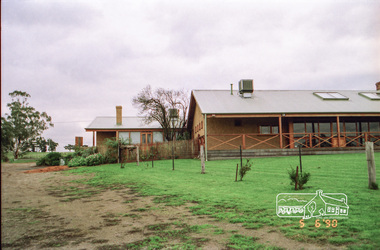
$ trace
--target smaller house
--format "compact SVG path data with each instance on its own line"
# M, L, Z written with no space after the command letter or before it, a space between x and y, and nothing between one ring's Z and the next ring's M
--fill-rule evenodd
M149 124L144 124L144 117L132 116L122 116L122 106L116 106L116 116L105 116L97 117L85 128L86 132L93 132L93 146L97 146L99 149L99 151L104 153L106 149L104 144L107 138L121 138L129 141L133 144L148 145L155 143L159 143L165 141L163 129L158 122L153 122Z
M347 197L338 199L334 198L324 195L322 190L316 190L316 196L307 203L304 208L304 218L308 219L312 217L327 216L347 216L349 207L347 204Z

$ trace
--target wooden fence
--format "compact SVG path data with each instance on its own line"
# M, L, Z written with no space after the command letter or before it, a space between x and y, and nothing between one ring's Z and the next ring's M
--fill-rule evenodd
M152 159L153 156L155 160L168 159L172 159L172 151L174 148L174 157L177 159L190 159L194 158L198 156L199 152L198 146L196 140L181 140L173 142L174 141L159 143L147 144L143 145L139 144L135 145L139 147L139 156L142 161L148 160ZM136 161L136 149L132 151L125 150L126 158L127 161Z

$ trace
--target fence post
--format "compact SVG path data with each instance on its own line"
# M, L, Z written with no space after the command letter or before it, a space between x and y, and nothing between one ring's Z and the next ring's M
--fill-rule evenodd
M238 174L239 164L237 164L236 169L235 183L236 181L237 183L237 178Z
M136 150L136 154L137 166L139 166L139 146L137 146Z
M201 162L201 174L205 174L205 158L204 149L203 145L201 145L201 149L199 150L201 150L200 154Z
M299 168L297 165L296 172L295 185L295 190L297 190L298 178L298 168Z
M240 163L242 169L242 148L240 145L240 161L241 165Z
M302 144L298 145L299 149L299 156L300 166L301 178L302 176L302 155L301 151L302 145L300 145Z
M152 160L152 169L154 166L154 153L151 149L152 154L151 152Z
M365 145L367 159L368 175L369 180L368 178L369 183L368 184L370 189L374 188L374 186L376 183L376 170L375 166L374 147L374 143L372 142L366 142Z
M174 171L175 170L174 161L174 139L173 137L172 144L172 170Z

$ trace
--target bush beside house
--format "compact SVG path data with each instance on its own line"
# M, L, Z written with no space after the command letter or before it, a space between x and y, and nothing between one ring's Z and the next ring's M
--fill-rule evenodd
M53 152L49 153L45 156L37 160L36 165L39 166L59 166L60 164L60 160L62 157L61 153L56 152Z

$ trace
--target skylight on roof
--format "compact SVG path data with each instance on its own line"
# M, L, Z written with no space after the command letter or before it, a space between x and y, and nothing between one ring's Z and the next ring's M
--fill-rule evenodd
M363 93L359 93L359 95L363 96L371 100L380 100L380 92L361 92Z
M313 94L323 99L324 100L349 100L349 98L337 92L314 92Z

